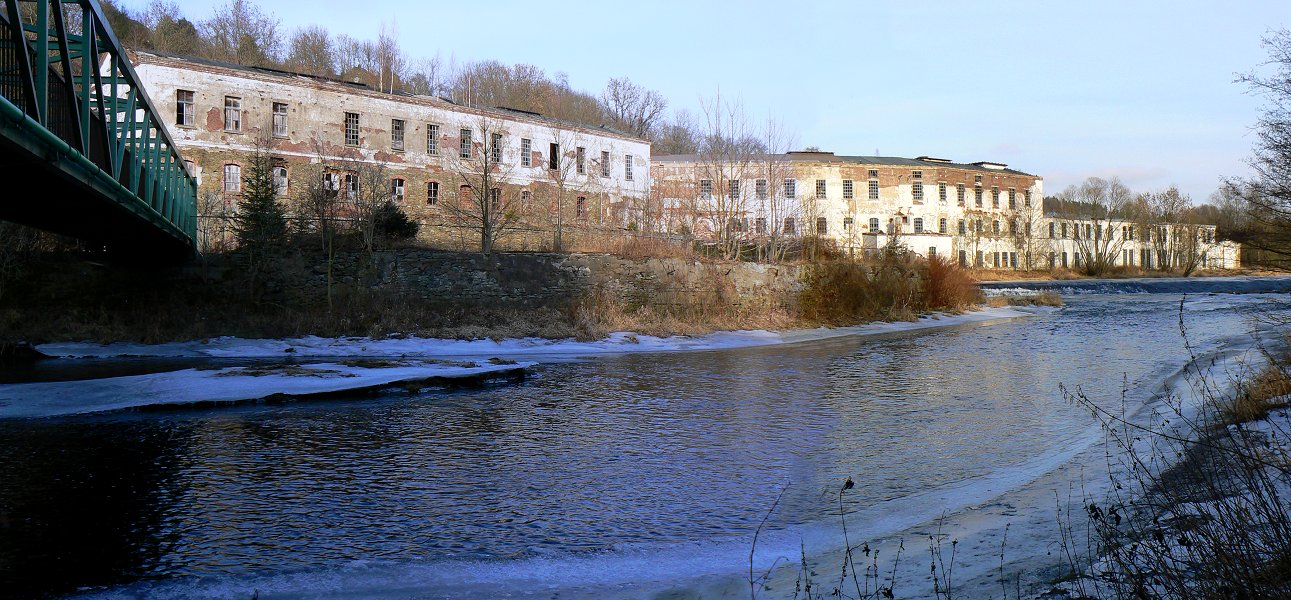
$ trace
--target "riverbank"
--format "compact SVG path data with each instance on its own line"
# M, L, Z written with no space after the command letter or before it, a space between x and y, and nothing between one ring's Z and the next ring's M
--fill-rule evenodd
M1173 271L1146 270L1138 268L1128 268L1120 267L1096 276L1092 276L1068 269L1036 270L982 269L973 269L969 271L974 280L980 283L1088 280L1147 279L1156 278L1178 278L1184 276L1179 272ZM1209 269L1196 271L1187 276L1200 278L1217 277L1272 277L1289 275L1288 271L1263 268L1240 268L1236 269Z

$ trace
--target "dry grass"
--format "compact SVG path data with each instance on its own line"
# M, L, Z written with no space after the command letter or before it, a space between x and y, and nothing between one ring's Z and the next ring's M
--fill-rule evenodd
M1064 302L1059 294L1050 290L1043 290L1036 294L1023 296L1006 296L1006 305L1017 306L1041 306L1060 307L1064 305Z
M927 279L924 289L924 306L928 309L958 311L980 303L982 298L980 291L969 272L960 268L949 259L934 256L927 260Z
M1237 392L1232 401L1223 405L1222 411L1228 423L1243 423L1266 418L1269 412L1275 409L1291 405L1291 378L1288 374L1286 365L1270 364L1256 376L1238 386Z

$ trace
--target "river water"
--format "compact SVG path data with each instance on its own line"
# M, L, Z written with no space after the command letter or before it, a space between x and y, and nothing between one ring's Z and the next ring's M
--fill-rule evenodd
M730 574L745 568L754 529L767 518L758 551L794 557L800 546L837 544L838 486L848 476L856 482L843 509L868 524L860 535L882 535L1005 492L1062 463L1097 438L1099 428L1086 411L1064 399L1058 385L1077 386L1103 406L1140 405L1190 358L1180 331L1180 305L1191 351L1205 358L1249 347L1265 316L1285 314L1285 292L1291 280L1241 280L1047 285L1065 289L1066 308L1020 319L893 335L708 352L634 354L543 364L527 382L512 386L275 405L0 421L0 589L17 597L250 597L253 590L318 595L441 597L482 581L501 590L570 583L611 586L636 579Z

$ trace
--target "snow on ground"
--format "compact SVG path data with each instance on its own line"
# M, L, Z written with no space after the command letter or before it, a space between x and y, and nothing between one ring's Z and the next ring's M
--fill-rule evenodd
M635 352L700 351L803 342L844 336L875 335L1031 316L1043 311L1007 307L982 309L957 315L932 315L910 322L881 322L849 327L808 329L779 332L756 330L718 332L704 335L659 337L619 332L597 341L583 342L572 339L552 340L539 338L458 340L414 337L366 338L326 338L311 336L289 339L250 339L222 337L205 340L148 345L121 342L108 344L82 342L42 344L36 349L50 356L64 358L112 358L116 357L193 358L340 357L449 357L567 355L593 355Z
M529 368L534 362L517 363L506 361L455 362L420 360L389 363L366 363L362 361L262 367L234 367L215 369L187 369L170 372L89 380L0 385L0 418L30 418L101 412L155 405L178 405L202 402L230 402L260 399L279 394L299 396L378 388L401 383L423 381L434 378L458 379Z

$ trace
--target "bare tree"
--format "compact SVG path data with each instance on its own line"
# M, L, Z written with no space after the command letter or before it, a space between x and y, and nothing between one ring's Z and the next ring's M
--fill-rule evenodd
M335 48L328 30L319 26L306 26L297 30L290 39L285 65L289 70L321 76L336 76Z
M693 209L697 217L696 225L705 229L715 237L724 256L731 259L739 255L741 243L748 237L748 216L750 205L749 175L755 173L754 161L766 151L754 136L740 104L723 101L720 94L703 103L705 122L705 142L697 157L696 166L697 192Z
M245 0L231 0L229 4L217 9L211 18L201 24L201 29L214 58L251 66L271 66L276 64L281 44L278 19L262 12L258 6Z
M1250 93L1263 97L1266 103L1255 129L1257 137L1253 157L1248 161L1255 175L1240 183L1247 191L1242 196L1248 204L1251 233L1242 237L1242 242L1265 253L1271 262L1284 265L1291 261L1291 30L1284 27L1269 32L1262 40L1270 59L1264 64L1274 72L1267 75L1254 72L1240 76L1238 81L1247 85Z
M519 160L508 161L504 150L506 133L501 121L484 116L475 119L474 128L460 132L458 152L449 152L450 169L455 175L459 185L455 200L444 205L461 226L476 230L479 235L481 253L492 253L495 244L516 224L521 214L522 206L516 186L511 185L511 175Z
M1042 263L1041 258L1048 255L1052 248L1051 240L1047 236L1047 231L1043 231L1045 223L1043 217L1042 203L1025 202L1016 210L1015 217L1011 222L1010 233L1014 245L1022 254L1022 265L1025 270L1037 270Z
M545 172L551 182L550 193L553 197L546 199L550 215L553 236L552 247L555 252L563 251L565 246L565 225L570 212L571 196L579 178L585 178L586 168L586 156L579 156L582 140L580 135L575 131L553 124L549 129L551 138L546 156L547 162Z
M1099 275L1108 272L1114 265L1126 241L1124 235L1117 235L1119 226L1112 222L1115 217L1126 215L1132 200L1132 192L1116 177L1107 178L1091 177L1078 186L1070 186L1059 195L1058 219L1072 227L1074 245L1080 269L1088 275Z
M610 79L601 97L601 101L609 114L611 121L625 132L643 138L648 137L668 104L661 94L635 84L625 77Z

